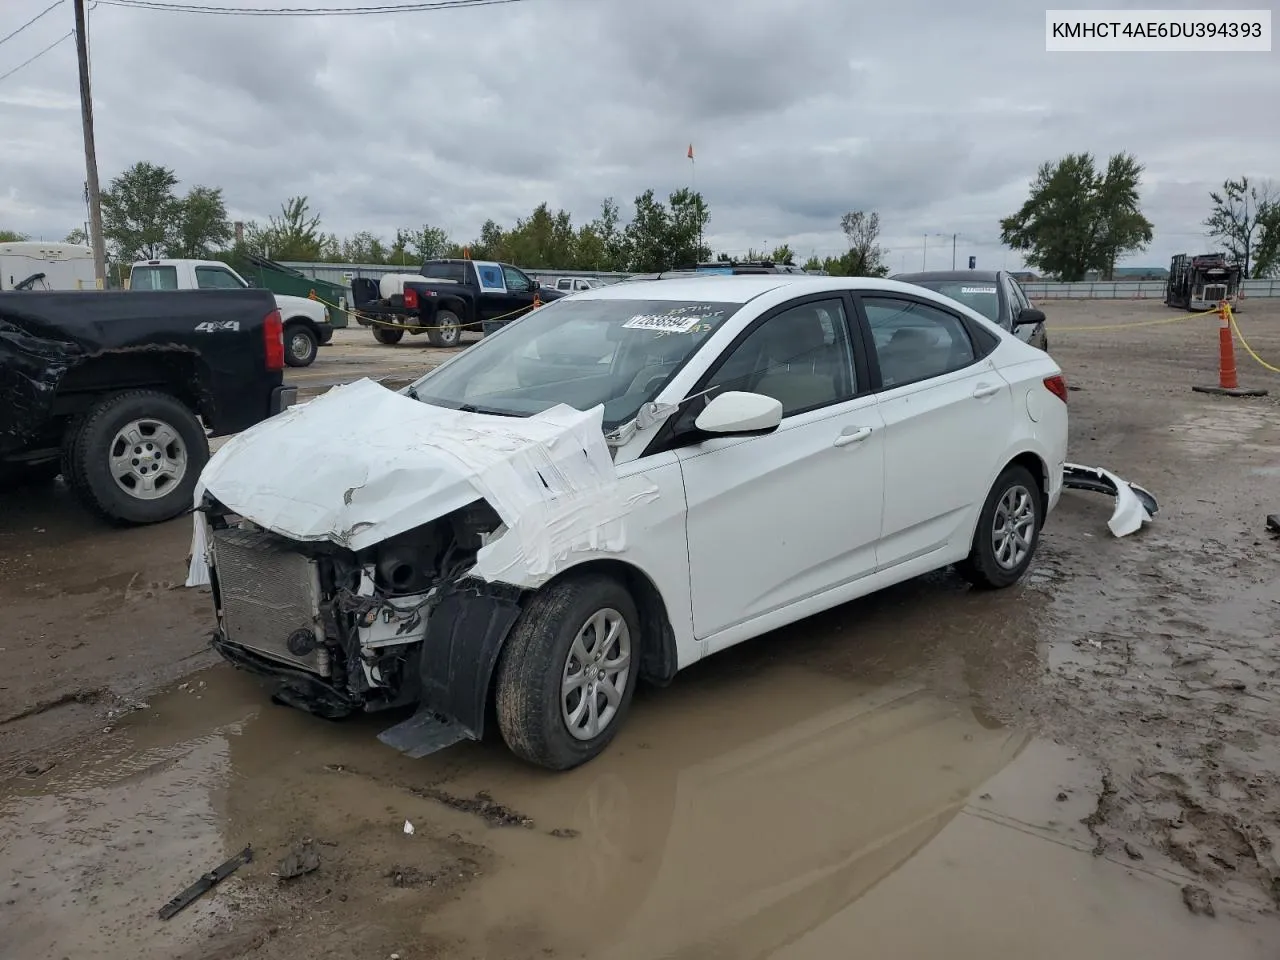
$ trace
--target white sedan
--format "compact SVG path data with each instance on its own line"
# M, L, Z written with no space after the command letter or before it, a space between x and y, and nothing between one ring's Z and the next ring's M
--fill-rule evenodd
M621 727L640 678L663 685L681 669L719 650L897 582L951 565L977 587L1010 587L1032 562L1043 523L1061 495L1067 439L1067 388L1055 361L965 306L920 287L887 280L777 274L648 281L590 290L544 305L446 362L401 392L361 380L286 411L230 440L211 460L198 487L193 582L212 581L218 625L213 645L234 664L277 680L277 698L326 717L416 705L417 711L380 738L415 757L482 734L489 706L508 746L523 759L553 769L568 769L599 755Z

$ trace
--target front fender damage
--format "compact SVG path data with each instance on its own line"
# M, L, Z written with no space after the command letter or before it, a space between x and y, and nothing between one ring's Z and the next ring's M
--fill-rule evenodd
M1064 487L1108 494L1115 498L1115 508L1107 525L1115 537L1122 537L1136 532L1158 512L1158 505L1153 495L1142 487L1124 480L1115 474L1102 468L1068 463L1064 465L1063 483Z

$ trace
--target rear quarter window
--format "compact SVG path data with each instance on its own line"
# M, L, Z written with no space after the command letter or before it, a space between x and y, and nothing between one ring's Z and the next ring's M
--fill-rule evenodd
M130 290L177 290L178 286L176 266L142 266L133 268L130 277Z

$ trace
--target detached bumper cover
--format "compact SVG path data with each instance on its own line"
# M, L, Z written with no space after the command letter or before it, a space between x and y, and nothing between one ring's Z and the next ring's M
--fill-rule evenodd
M1158 511L1158 505L1153 495L1142 487L1124 480L1113 473L1101 468L1068 463L1064 465L1063 484L1065 488L1079 489L1112 495L1115 499L1115 509L1107 525L1115 537L1122 537L1135 532L1151 520Z

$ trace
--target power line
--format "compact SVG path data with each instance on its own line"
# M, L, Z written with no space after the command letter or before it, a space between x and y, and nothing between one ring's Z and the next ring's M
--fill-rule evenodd
M51 51L60 44L75 36L74 29L53 42L19 65L0 75L0 82L6 79ZM89 8L89 12L93 11L102 0L96 0ZM55 7L63 1L59 0L54 5Z
M50 51L63 42L73 37L75 33L73 30L52 43L27 60L3 74L0 74L0 81L4 80Z
M0 37L0 44L2 44L27 28L64 2L64 0L56 0L51 5L35 16L4 37Z
M244 16L346 16L438 11L448 9L501 5L522 2L526 0L411 0L399 3L384 3L353 7L298 7L252 8L179 3L172 0L98 0L98 2L117 7L152 11Z

